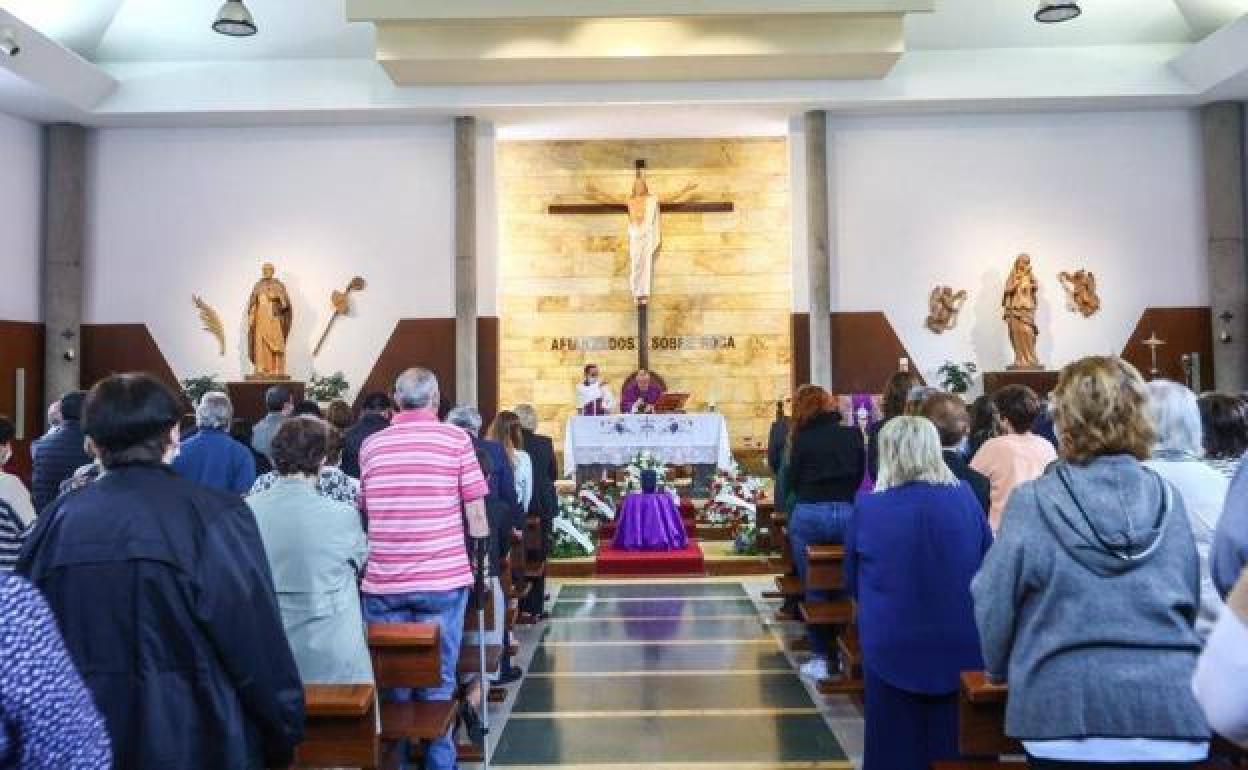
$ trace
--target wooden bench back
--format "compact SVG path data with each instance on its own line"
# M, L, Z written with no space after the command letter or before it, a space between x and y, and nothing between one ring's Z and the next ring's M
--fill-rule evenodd
M959 749L963 756L994 757L1006 754L1023 754L1021 743L1005 735L1005 713L1009 687L989 683L984 672L962 672L959 696Z
M441 668L440 631L435 623L375 623L368 626L368 640L377 686L382 688L439 687L442 681Z
M807 548L808 566L806 585L807 590L836 591L844 589L844 547L839 545L812 545Z
M295 768L309 768L359 767L368 770L378 767L378 730L375 690L372 684L332 685L307 684L304 689L305 701L305 724L303 741L296 750Z

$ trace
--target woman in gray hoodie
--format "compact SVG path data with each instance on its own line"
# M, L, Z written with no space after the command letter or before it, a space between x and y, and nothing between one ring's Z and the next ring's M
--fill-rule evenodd
M1062 457L1040 479L1020 485L1009 498L998 537L971 586L988 677L1010 684L1005 732L1023 741L1032 768L1192 768L1208 755L1209 729L1189 686L1201 645L1194 629L1200 594L1199 561L1182 499L1167 482L1143 465L1155 440L1146 385L1134 367L1118 358L1089 357L1064 368L1052 398Z

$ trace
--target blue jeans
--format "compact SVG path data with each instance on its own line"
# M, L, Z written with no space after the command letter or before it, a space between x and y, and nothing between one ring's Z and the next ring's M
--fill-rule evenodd
M441 683L439 687L414 689L409 688L389 689L383 692L384 699L394 701L407 701L413 699L431 701L450 701L454 696L457 684L457 667L463 632L465 611L470 590L466 587L448 591L416 592L404 594L384 595L365 594L363 608L366 621L370 623L403 622L436 623L440 631ZM430 743L426 758L426 767L430 770L454 770L457 766L457 752L452 738L449 734Z
M789 537L795 568L805 586L808 570L807 547L811 545L842 544L853 507L849 503L829 502L813 503L797 502L789 519ZM831 645L831 635L826 627L807 626L813 655L827 659ZM823 591L806 591L805 600L810 602L827 601L833 597L830 593Z

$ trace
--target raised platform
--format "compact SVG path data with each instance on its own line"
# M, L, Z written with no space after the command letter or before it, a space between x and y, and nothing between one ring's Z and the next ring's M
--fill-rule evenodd
M700 576L705 575L705 565L703 552L697 541L691 539L685 549L674 551L618 551L607 546L600 549L597 555L595 570L596 576L626 577L677 576L695 575Z

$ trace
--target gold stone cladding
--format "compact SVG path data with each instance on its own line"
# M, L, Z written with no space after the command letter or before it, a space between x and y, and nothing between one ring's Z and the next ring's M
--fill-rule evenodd
M663 196L694 182L701 198L733 201L737 210L728 214L663 214L663 245L656 260L650 316L650 336L724 334L735 336L736 350L651 351L651 367L667 379L669 387L692 392L691 409L700 410L713 400L727 418L735 446L765 441L776 399L790 389L792 285L788 148L785 139L748 138L701 140L499 142L497 162L500 218L500 404L530 403L537 407L542 431L561 438L564 422L573 410L573 387L582 366L591 359L600 364L616 395L623 380L636 364L635 351L551 352L550 338L570 336L633 336L636 330L636 312L629 290L626 221L622 215L552 216L546 213L548 204L583 202L589 182L608 193L625 192L631 187L633 159L645 158L652 189Z

